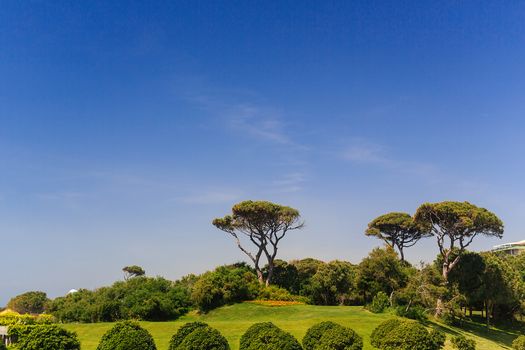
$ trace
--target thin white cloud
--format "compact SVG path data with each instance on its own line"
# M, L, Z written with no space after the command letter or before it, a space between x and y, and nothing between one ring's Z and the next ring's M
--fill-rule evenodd
M228 113L230 126L234 129L245 132L252 136L272 142L280 144L294 144L290 137L285 131L285 124L279 116L277 112L270 109L253 105L243 104L239 105L233 106Z
M365 163L389 163L389 161L384 154L383 148L379 145L362 141L358 141L353 144L347 147L343 151L342 156L345 160L354 162Z
M237 201L241 198L241 193L236 191L227 191L215 190L211 190L205 192L193 193L183 196L175 198L179 201L190 204L210 204L227 203L231 203Z
M292 172L294 173L285 174L280 178L273 181L272 180L270 192L275 193L289 193L298 192L303 189L303 185L306 180L305 174L300 172Z
M341 158L347 161L358 164L364 164L382 167L392 171L401 172L417 176L421 176L431 180L439 178L441 173L436 165L429 163L396 159L396 158L388 154L384 146L362 139L352 141L351 144L344 148L340 154Z

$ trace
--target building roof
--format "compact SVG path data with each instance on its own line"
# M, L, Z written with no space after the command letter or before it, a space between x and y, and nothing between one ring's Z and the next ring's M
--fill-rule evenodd
M498 245L495 245L493 248L494 251L504 250L517 249L525 249L525 240L522 240L522 241L507 243L502 244Z

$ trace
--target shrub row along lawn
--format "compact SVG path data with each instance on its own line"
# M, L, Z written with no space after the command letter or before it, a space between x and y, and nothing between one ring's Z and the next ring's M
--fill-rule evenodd
M245 331L253 324L257 322L272 322L279 327L295 336L298 340L302 339L309 327L323 321L332 321L351 328L363 337L364 349L374 349L370 343L370 336L373 330L383 321L396 317L388 313L376 314L371 313L358 306L354 307L344 306L339 307L302 305L282 306L273 307L248 303L243 303L223 307L215 310L205 315L190 314L172 322L141 322L141 325L151 333L159 350L168 350L169 341L178 328L187 322L198 321L205 322L218 330L225 336L233 350L238 350L240 338ZM478 350L486 350L509 349L512 341L518 334L497 330L485 331L481 325L471 324L462 329L435 324L428 325L446 332L448 338L461 334L476 341ZM96 323L94 324L67 324L63 326L67 329L77 332L82 346L82 350L95 350L103 334L112 327L114 323ZM448 340L444 349L452 349L451 344Z

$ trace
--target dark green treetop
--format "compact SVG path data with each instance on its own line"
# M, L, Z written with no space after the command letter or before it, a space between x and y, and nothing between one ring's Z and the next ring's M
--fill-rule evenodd
M400 254L401 260L404 260L404 249L412 246L418 242L422 238L428 235L413 219L409 214L398 212L387 213L376 218L369 223L365 234L369 236L374 236L384 241L393 248L397 248Z

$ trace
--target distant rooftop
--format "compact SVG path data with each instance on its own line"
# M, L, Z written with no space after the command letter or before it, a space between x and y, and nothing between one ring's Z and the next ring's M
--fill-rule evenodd
M497 252L506 252L510 254L515 255L520 253L525 250L525 240L521 241L496 245L493 247L492 251Z

